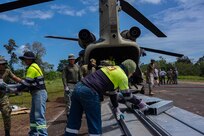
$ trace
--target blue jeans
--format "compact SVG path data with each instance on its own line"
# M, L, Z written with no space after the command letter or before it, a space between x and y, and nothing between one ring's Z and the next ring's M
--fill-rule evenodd
M75 88L72 94L71 99L72 102L69 116L68 117L67 125L65 133L65 136L76 136L81 126L81 122L83 111L85 112L87 120L89 134L92 135L90 134L97 136L101 135L102 131L101 114L101 108L100 101L98 93L92 90L80 82L75 86Z
M35 91L31 92L32 98L32 103L30 115L30 129L29 136L46 136L48 135L47 131L46 122L45 114L46 110L46 106L47 94L46 90L37 90L39 91Z

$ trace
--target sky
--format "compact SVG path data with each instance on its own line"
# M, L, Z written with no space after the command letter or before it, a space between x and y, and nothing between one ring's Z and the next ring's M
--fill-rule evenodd
M16 52L18 56L22 55L22 50L25 44L31 44L36 41L41 42L46 50L46 54L42 60L52 64L57 68L60 60L67 59L68 54L73 53L76 57L81 49L77 42L64 40L52 39L47 39L43 36L50 35L69 37L77 38L78 32L82 29L86 28L95 35L98 40L99 38L99 22L98 5L99 1L95 0L57 0L45 3L1 13L0 14L0 55L4 55L6 59L10 59L3 45L8 43L9 38L15 39L17 45L19 46ZM126 0L131 4L152 22L163 32L167 35L167 38L159 38L149 31L125 13L121 11L119 14L120 31L129 29L133 26L138 26L141 30L142 34L137 40L137 45L144 47L157 49L184 54L194 62L204 55L204 0ZM141 63L147 64L153 58L158 61L160 55L169 62L177 61L175 57L147 52L147 56L140 58ZM0 4L7 2L15 0L1 0Z

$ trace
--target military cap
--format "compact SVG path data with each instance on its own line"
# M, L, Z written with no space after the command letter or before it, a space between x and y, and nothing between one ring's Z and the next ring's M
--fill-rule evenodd
M75 58L74 54L69 54L68 57L69 60L74 59L75 59Z

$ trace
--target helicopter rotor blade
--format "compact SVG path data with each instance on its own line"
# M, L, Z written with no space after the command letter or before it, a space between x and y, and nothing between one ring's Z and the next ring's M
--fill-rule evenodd
M120 0L120 4L122 8L123 11L125 12L140 23L149 30L153 33L158 37L168 37L161 31L149 20L136 9L134 7L124 0Z
M140 48L146 50L144 51L148 51L158 53L168 55L170 56L181 57L185 55L181 54L165 51L161 50L160 50L149 48L144 47L140 47Z
M24 7L33 5L42 3L52 1L54 0L16 0L16 1L5 3L4 4L0 4L0 13L3 12L16 9Z
M45 38L49 38L60 39L66 40L79 41L79 39L77 38L71 38L58 36L45 36Z

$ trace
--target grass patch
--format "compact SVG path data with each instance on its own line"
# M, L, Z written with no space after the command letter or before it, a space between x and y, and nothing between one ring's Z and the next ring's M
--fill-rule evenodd
M62 80L58 78L59 79L55 79L51 81L46 81L46 86L48 94L48 97L49 101L54 101L57 99L55 98L62 97L64 94L64 92ZM25 107L30 108L31 104L31 97L30 93L24 93L26 92L22 93L20 94L22 95L16 95L14 94L10 95L9 100L11 105L17 105L21 107Z
M187 81L198 82L204 82L204 77L198 76L179 76L178 79L183 81Z
M58 79L55 79L51 81L46 81L46 86L48 94L48 97L49 101L55 101L58 97L62 97L64 96L64 92L62 80L61 78L56 78ZM20 95L10 94L9 101L11 106L12 105L17 105L17 106L30 108L31 106L31 94L29 93L23 92L25 93L20 93ZM3 127L3 120L1 114L0 117L0 127Z

